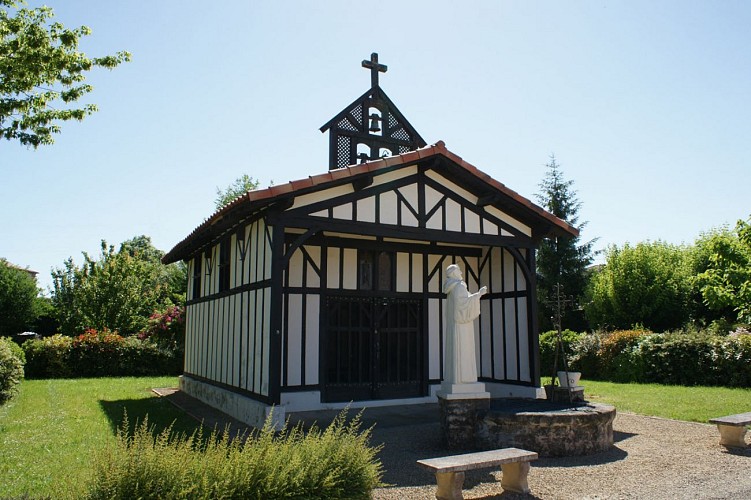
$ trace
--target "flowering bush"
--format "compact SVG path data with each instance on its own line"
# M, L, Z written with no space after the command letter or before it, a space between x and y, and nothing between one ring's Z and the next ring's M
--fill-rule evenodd
M150 316L147 327L137 337L142 340L149 340L164 347L181 350L183 348L185 339L185 308L182 306L171 306L162 312L156 312Z

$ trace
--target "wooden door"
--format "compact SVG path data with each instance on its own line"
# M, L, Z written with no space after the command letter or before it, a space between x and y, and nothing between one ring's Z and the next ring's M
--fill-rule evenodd
M324 379L322 395L324 401L331 402L418 397L424 395L427 387L425 377L425 354L423 346L422 299L363 296L330 296L325 303L325 330L322 362Z

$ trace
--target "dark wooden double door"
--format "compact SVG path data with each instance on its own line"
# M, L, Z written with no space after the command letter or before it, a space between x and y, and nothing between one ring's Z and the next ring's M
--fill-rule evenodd
M325 301L324 322L326 331L324 351L324 382L322 396L325 402L335 402L406 398L424 396L427 387L425 371L425 350L421 299L365 296L330 296Z

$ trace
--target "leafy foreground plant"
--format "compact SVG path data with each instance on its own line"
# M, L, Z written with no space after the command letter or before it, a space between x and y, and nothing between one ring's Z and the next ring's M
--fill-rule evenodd
M270 416L262 429L247 436L233 439L229 429L206 437L200 429L189 436L173 434L171 427L155 436L147 418L136 426L132 436L128 431L127 415L118 433L116 443L97 454L94 463L94 476L88 490L88 499L217 499L251 499L304 498L308 499L369 498L371 490L381 485L382 466L375 456L381 448L368 446L372 429L360 431L361 413L347 423L345 409L324 431L314 425L306 434L300 425L274 432Z

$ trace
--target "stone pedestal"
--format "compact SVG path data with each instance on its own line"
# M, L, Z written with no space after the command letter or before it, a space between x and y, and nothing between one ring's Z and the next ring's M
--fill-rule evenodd
M549 385L545 386L547 398L549 401L557 403L567 403L571 402L576 403L581 403L585 402L584 395L584 386L565 387Z
M460 384L472 386L481 386L483 392L452 392L446 393L442 391L438 393L438 397L441 419L441 424L444 444L451 450L469 450L476 449L476 430L479 419L478 412L484 412L490 409L490 394L484 391L484 384Z

